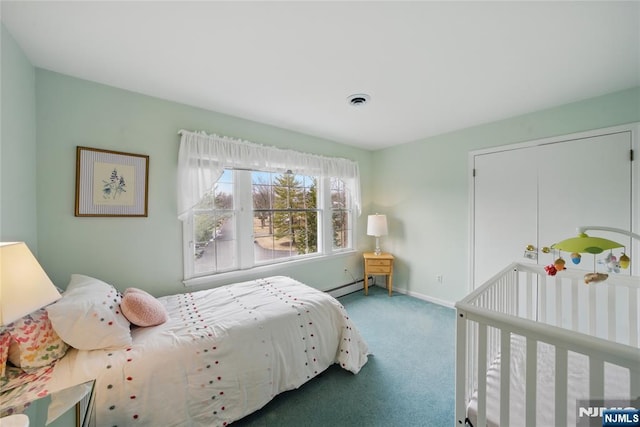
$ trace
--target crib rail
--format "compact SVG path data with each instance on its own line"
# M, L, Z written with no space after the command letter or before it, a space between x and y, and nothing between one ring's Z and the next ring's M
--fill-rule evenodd
M536 426L536 378L537 348L541 342L555 347L555 425L566 425L568 409L567 400L567 367L569 352L586 355L589 363L589 397L605 398L604 380L606 367L613 365L627 369L630 377L629 398L640 396L640 362L638 314L640 279L614 276L610 281L586 286L583 280L584 272L564 271L553 277L547 276L543 268L535 265L512 264L456 304L457 314L456 421L459 426L465 423L467 407L472 395L476 392L477 406L477 427L487 424L486 378L488 368L499 355L502 360L510 360L512 337L516 334L526 340L525 409L523 425ZM510 413L509 397L510 363L500 363L500 425L509 425Z

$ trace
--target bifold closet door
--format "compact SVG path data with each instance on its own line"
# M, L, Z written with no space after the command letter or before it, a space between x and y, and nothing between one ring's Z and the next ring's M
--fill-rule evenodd
M526 245L532 245L537 249L537 197L538 187L536 151L535 147L512 150L508 150L474 156L474 232L473 236L474 254L474 288L479 286L513 261L525 262L537 262L523 257Z
M539 240L541 245L548 246L563 239L575 236L577 226L605 226L631 230L631 166L630 153L632 141L630 132L621 132L540 146L539 151ZM595 258L591 255L583 255L579 265L573 265L569 259L571 254L561 253L568 267L593 271ZM593 231L593 235L610 239L625 245L630 250L630 238L621 234ZM559 253L539 257L539 264L552 262ZM617 257L621 250L614 250ZM600 266L599 271L603 271L604 266ZM603 258L605 254L597 257Z
M547 265L560 255L566 260L566 267L594 271L594 256L584 254L579 265L572 265L569 254L554 252L545 253L542 249L567 238L576 236L576 228L582 226L606 226L630 230L632 219L632 163L630 157L632 138L630 130L612 133L564 140L546 144L476 155L474 161L473 272L473 287L479 286L511 262L529 262ZM627 251L631 250L631 239L619 234L596 231L595 235L607 238L626 245ZM525 257L525 248L531 244L531 258ZM622 273L630 274L630 270ZM598 270L603 271L603 265Z

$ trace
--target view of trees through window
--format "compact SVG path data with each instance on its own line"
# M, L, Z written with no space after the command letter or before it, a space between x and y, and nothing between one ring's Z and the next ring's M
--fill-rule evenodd
M350 219L352 214L351 205L351 200L348 196L344 181L336 178L331 178L331 200L332 218L333 240L333 249L343 249L351 247L350 237L351 235L351 223Z
M247 254L253 252L253 265L283 261L298 256L317 253L319 249L320 216L321 208L318 203L319 179L315 177L290 173L275 173L255 171L236 171L226 170L214 187L193 210L194 275L239 269L239 253ZM351 212L349 199L346 194L344 183L338 179L330 179L331 206L324 206L330 210L333 241L325 243L332 250L350 248L351 223L350 218ZM251 227L247 217L239 216L237 205L239 198L234 192L251 191L252 203L252 216ZM249 180L237 180L238 174L250 174L251 189L236 185ZM243 249L240 242L250 241L249 234L253 240L252 247ZM236 234L246 237L239 240Z
M237 240L235 235L236 229L235 225L236 219L234 196L234 177L232 171L226 170L210 192L206 194L194 210L193 222L194 258L194 273L198 274L228 270L237 268Z
M317 178L303 175L266 173L262 172L252 172L253 213L254 213L253 229L256 246L254 256L256 262L317 252L318 222L317 190L318 184Z

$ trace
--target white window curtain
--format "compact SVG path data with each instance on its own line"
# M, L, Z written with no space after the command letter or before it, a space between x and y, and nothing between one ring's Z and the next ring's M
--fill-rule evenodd
M178 162L178 219L185 220L189 212L213 186L225 169L242 169L281 173L290 171L296 174L323 177L332 177L342 179L351 195L353 205L359 216L361 209L359 168L357 162L341 158L333 158L262 145L228 137L181 130L179 133L181 137Z

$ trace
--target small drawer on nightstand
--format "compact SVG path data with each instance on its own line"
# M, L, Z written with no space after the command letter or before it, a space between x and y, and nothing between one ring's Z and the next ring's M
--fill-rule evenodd
M375 260L377 259L368 259L367 262L369 266L384 266L389 267L391 264L391 260L385 259Z
M367 272L371 274L379 273L384 274L389 274L390 272L390 265L386 265L388 266L370 266L367 268Z

